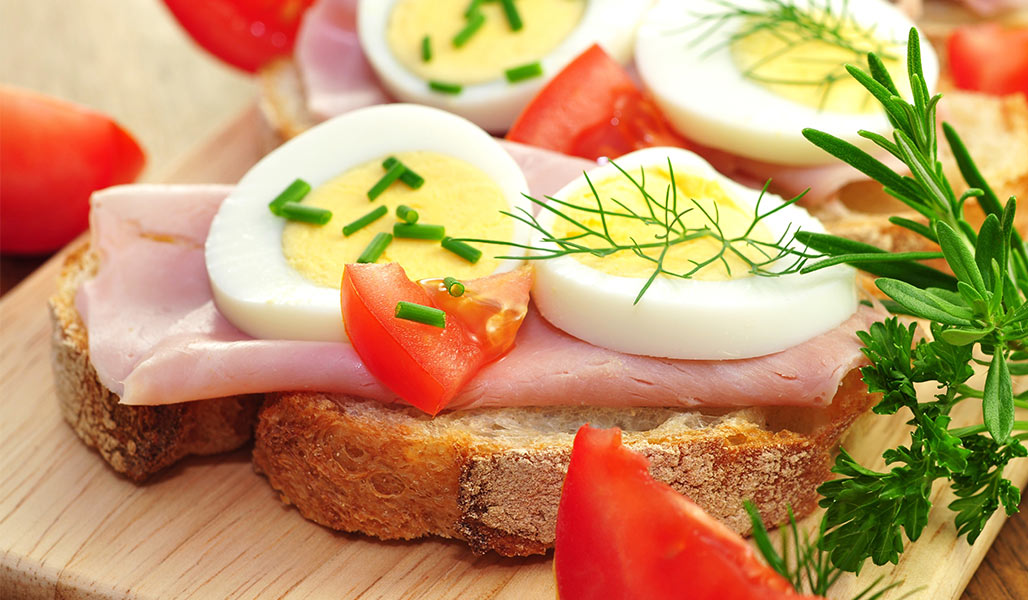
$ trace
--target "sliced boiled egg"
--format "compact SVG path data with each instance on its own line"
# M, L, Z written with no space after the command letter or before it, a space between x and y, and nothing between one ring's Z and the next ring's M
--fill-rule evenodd
M463 116L492 132L504 132L532 97L571 60L597 42L612 56L623 63L631 58L635 28L652 1L625 2L609 0L360 0L358 7L358 33L363 50L386 89L399 100L439 107Z
M781 198L736 184L716 171L699 156L679 148L658 147L633 152L585 174L558 191L539 214L533 254L547 259L533 260L537 273L532 295L541 314L556 327L593 344L628 353L680 359L733 359L760 356L786 349L838 326L856 310L855 270L845 265L804 274L795 271L798 254L808 250L792 236L798 231L824 232L822 225L802 208L785 204ZM664 268L641 294L659 264Z
M867 70L866 55L871 50L880 55L901 93L909 97L906 69L907 41L912 22L892 4L883 0L727 0L697 0L685 3L675 0L662 0L647 14L637 36L635 53L639 76L680 134L701 144L752 159L787 165L826 164L836 160L801 136L804 127L822 130L869 150L875 147L855 132L865 130L884 134L891 130L881 107L844 69L848 62ZM922 34L920 48L926 83L933 91L939 75L938 59Z
M206 263L215 301L220 312L239 329L257 338L332 341L347 339L341 317L339 288L345 264L357 262L376 237L391 234L401 219L395 214L401 205L418 212L417 224L443 227L446 236L508 240L519 244L529 240L530 230L499 213L526 207L527 183L518 165L492 137L469 121L437 109L416 105L390 104L353 111L316 126L267 155L245 175L220 208L211 225L206 244ZM414 279L437 277L473 278L515 268L521 261L494 259L485 254L474 263L442 247L438 239L408 239L397 235L375 261L400 263ZM285 220L269 211L269 203L299 177L313 188L301 201L303 205L332 212L327 223L320 225ZM383 162L394 157L425 181L415 188L398 179L388 185L372 200L367 194L388 172ZM343 227L384 206L386 213L359 229L344 236Z

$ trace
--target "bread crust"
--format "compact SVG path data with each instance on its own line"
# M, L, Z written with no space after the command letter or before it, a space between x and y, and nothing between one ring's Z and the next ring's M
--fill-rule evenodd
M51 353L57 397L62 415L86 445L95 448L114 470L137 482L141 482L188 455L209 455L236 449L251 439L261 396L241 395L190 403L160 406L129 406L119 404L119 398L101 383L89 359L88 334L74 303L75 294L80 284L96 273L97 256L84 245L68 254L58 279L57 293L48 302L52 326Z
M789 505L799 516L809 513L816 504L816 485L828 478L832 454L846 428L874 402L855 370L846 376L832 405L825 408L771 408L705 412L685 409L576 407L484 409L446 413L433 418L409 408L338 395L303 393L275 394L262 407L255 436L254 462L287 504L294 504L304 517L337 530L366 533L385 539L409 539L432 535L464 540L477 552L495 551L506 556L541 554L553 545L557 506L575 432L584 423L622 427L624 443L650 458L650 473L691 498L738 533L747 533L750 524L741 500L752 499L768 523L785 522Z

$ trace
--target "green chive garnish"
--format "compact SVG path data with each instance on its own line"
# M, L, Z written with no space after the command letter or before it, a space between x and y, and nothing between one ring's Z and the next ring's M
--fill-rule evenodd
M278 207L278 215L292 221L297 221L320 225L325 225L332 219L332 212L325 209L295 202L286 202Z
M423 38L421 44L421 57L423 62L429 62L432 57L431 42L430 37L426 35Z
M456 297L462 296L465 290L465 285L454 277L447 277L442 280L447 291L451 296Z
M436 81L429 81L429 86L432 90L443 93L455 95L460 94L462 90L462 85Z
M349 236L370 224L383 216L387 214L388 210L386 206L380 206L363 216L346 225L341 229L344 236Z
M379 232L367 246L357 260L358 263L375 263L393 239L393 235L383 232Z
M452 41L454 47L459 48L466 44L469 39L473 36L484 23L485 19L484 15L480 12L476 10L467 17L467 21L463 29L455 35Z
M537 77L542 75L543 71L540 63L538 61L508 69L504 72L509 83L513 83L532 78Z
M419 239L430 240L442 240L445 236L445 227L440 225L397 223L393 227L393 235L397 238Z
M399 178L406 169L403 164L398 161L388 169L386 173L367 193L369 200L373 201L380 195L394 182Z
M282 205L288 202L298 202L309 193L311 186L304 180L298 178L288 186L269 204L269 208L273 214L280 216L280 209Z
M396 306L395 313L395 317L441 328L445 328L445 312L439 309L414 303L403 301L399 301Z
M504 12L508 21L510 27L512 31L518 31L522 29L523 25L522 21L513 0L501 0Z
M405 165L403 166L407 169L400 175L400 181L401 181L413 189L419 189L424 183L425 179ZM400 161L394 157L391 156L383 161L382 166L387 170L391 168Z
M444 237L441 243L443 248L463 258L473 264L477 262L481 257L482 251L451 237Z
M471 0L468 7L464 13L465 19L470 18L473 13L479 12L480 6L483 2L483 0Z
M417 211L405 205L401 205L397 207L395 215L399 218L409 224L413 224L418 221L419 215Z

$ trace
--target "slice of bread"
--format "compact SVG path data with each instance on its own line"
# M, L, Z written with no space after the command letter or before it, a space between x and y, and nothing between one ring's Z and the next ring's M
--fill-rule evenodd
M80 284L96 273L98 257L84 245L69 254L59 276L56 294L48 301L52 325L52 360L57 396L62 414L86 445L95 448L114 470L139 483L187 455L209 455L237 449L251 439L257 412L262 396L234 396L178 405L143 407L121 405L117 396L101 384L89 359L88 334L74 303L75 294Z
M738 532L749 530L741 500L751 498L770 524L784 521L788 505L801 515L813 509L816 499L815 487L829 476L830 459L841 435L873 402L855 371L846 376L832 405L825 408L753 408L734 410L581 407L499 408L449 412L432 418L411 407L386 405L369 400L307 392L229 397L168 406L125 406L101 384L89 360L87 333L73 301L78 286L96 272L97 256L84 246L68 256L49 307L53 323L53 360L57 393L63 415L87 445L94 447L115 470L138 482L188 455L224 452L244 445L257 421L254 463L286 502L295 505L305 517L329 527L391 539L435 535L466 540L473 549L517 556L543 552L553 544L556 510L574 433L582 423L623 428L625 443L649 456L654 475L688 495Z

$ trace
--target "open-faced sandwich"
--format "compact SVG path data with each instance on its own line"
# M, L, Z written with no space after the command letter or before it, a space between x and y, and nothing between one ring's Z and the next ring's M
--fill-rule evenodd
M844 265L801 275L798 267L814 253L796 239L797 231L823 232L821 223L793 201L728 179L697 154L671 145L647 148L598 162L514 142L499 142L464 117L412 103L353 109L299 135L260 161L236 186L122 187L94 196L90 246L70 256L52 306L58 391L66 419L119 471L138 481L184 456L229 450L247 442L255 425L254 463L285 500L320 524L388 539L438 535L466 540L476 550L518 555L542 552L553 543L557 504L574 434L583 423L622 428L626 444L651 458L651 471L738 532L750 526L741 500L751 499L769 524L811 510L840 436L873 402L856 369L864 360L857 334L881 315L862 302L855 271ZM562 76L585 58L610 74L608 59L590 43L609 43L616 56L641 18L637 69L669 116L694 110L676 104L687 91L657 91L670 76L656 57L673 47L711 59L721 53L751 62L774 41L690 46L706 26L671 21L672 2L628 18L604 11L609 2L567 2L577 14L553 20L550 45L569 52L501 58L490 74L457 81L456 71L420 72L467 60L464 51L544 19L528 2L444 3L407 1L360 4L361 42L377 31L391 44L372 62L385 88L365 85L344 109L397 97L456 109L493 130L506 128L518 112L507 105L458 104L481 86L484 97L537 80L524 100L578 112L591 104ZM708 101L701 121L713 129L700 151L722 139L743 139L711 154L758 148L764 158L808 155L787 140L788 120L771 133L742 125L753 103L780 106L762 122L792 108L777 91L752 85L717 101L712 74L687 79ZM892 8L870 1L881 38L905 40L906 19L890 25L879 17ZM515 130L535 122L533 142L552 137L545 112L523 113ZM627 77L626 106L659 110ZM576 128L573 140L608 144L607 129ZM372 78L358 47L338 58ZM613 41L578 38L583 23L595 34L610 26ZM344 3L326 1L314 8L335 15ZM838 27L860 38L860 19ZM828 5L817 19L838 19ZM653 144L643 135L627 149ZM353 23L341 38L354 44ZM665 143L681 135L668 128Z

